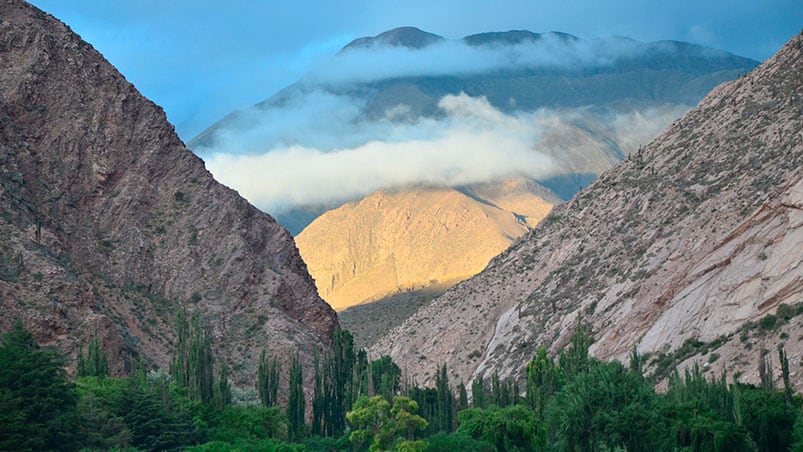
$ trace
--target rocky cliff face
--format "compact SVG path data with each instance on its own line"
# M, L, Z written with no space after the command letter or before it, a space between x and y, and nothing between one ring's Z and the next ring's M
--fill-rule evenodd
M713 375L727 369L728 375L744 382L757 382L760 351L786 343L795 388L803 389L802 351L803 313L803 69L803 35L797 36L765 63L740 79L718 86L698 106L634 156L609 171L565 205L557 206L539 226L494 260L483 273L455 287L387 335L371 352L390 355L419 382L432 381L438 364L447 363L457 382L498 371L500 375L518 377L538 346L544 343L553 353L565 346L580 315L591 327L597 340L590 352L601 359L624 359L634 343L642 354L649 354L650 371L660 374L676 364L700 363ZM780 376L776 354L770 353L776 372Z
M266 346L285 358L295 349L306 355L328 344L337 322L335 313L320 299L289 234L271 218L250 205L235 192L214 181L202 162L184 147L160 108L144 98L102 56L60 22L19 0L1 0L0 5L0 273L0 328L6 330L19 317L39 339L74 357L78 346L98 334L109 353L113 374L124 372L138 355L163 368L168 362L176 310L182 305L202 312L211 321L219 355L227 361L239 381L251 381L260 350Z
M399 292L419 289L442 290L481 271L492 257L497 255L544 217L553 206L542 197L549 197L548 191L531 181L511 180L497 184L484 184L459 190L450 188L405 190L398 192L379 192L325 213L314 221L296 238L300 252L310 269L322 297L338 310L378 299Z

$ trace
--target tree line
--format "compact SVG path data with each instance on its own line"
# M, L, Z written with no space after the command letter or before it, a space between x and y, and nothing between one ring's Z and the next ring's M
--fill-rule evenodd
M628 368L618 362L600 362L587 355L593 339L580 321L568 347L552 358L542 346L532 358L521 381L500 378L498 374L472 380L470 387L450 381L446 365L437 370L434 387L421 387L405 380L399 367L387 355L371 362L364 350L355 350L350 333L338 329L331 349L314 357L312 387L305 387L303 369L297 354L285 370L269 349L261 351L252 393L231 387L226 366L214 360L209 325L197 314L190 316L182 310L176 318L177 339L168 372L147 369L142 363L127 378L108 377L108 361L97 338L78 353L77 378L70 382L64 370L65 358L38 345L19 321L0 343L0 450L108 450L112 449L220 451L231 450L345 450L466 451L551 450L580 451L614 450L767 451L803 450L803 412L800 397L793 394L789 382L788 359L782 347L778 350L785 387L775 389L763 353L759 365L763 381L756 387L728 382L725 376L708 380L697 367L670 375L665 393L655 393L654 382L644 376L642 359L634 349Z

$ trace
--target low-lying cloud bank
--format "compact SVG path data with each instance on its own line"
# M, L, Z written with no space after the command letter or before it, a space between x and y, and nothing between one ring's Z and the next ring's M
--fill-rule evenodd
M564 165L552 158L556 149L539 150L543 135L559 133L569 123L588 122L590 113L581 109L560 111L542 109L534 112L505 113L495 108L483 97L471 97L463 93L443 97L438 104L443 113L441 118L420 118L413 122L393 122L393 111L379 121L359 119L360 108L350 98L315 91L296 105L254 114L251 128L238 128L238 133L221 131L221 145L214 150L195 149L205 158L207 166L217 179L237 190L250 201L264 210L277 214L297 206L329 204L357 199L377 190L421 185L445 187L502 180L518 176L542 179L566 171ZM668 106L594 118L595 123L610 130L610 136L620 142L625 152L653 138L688 107Z
M552 159L534 150L539 135L534 114L507 115L494 108L485 98L474 98L461 94L442 98L439 105L446 115L441 119L423 118L414 123L397 124L387 120L353 123L351 114L321 122L327 124L321 131L303 124L281 128L285 134L293 130L311 135L308 140L297 139L318 145L281 145L288 141L275 136L269 138L257 127L237 139L233 135L222 141L227 144L205 157L207 166L220 181L235 188L249 200L265 210L276 212L293 206L351 200L380 189L416 185L450 186L498 180L513 176L545 177L556 168ZM343 134L358 144L351 147L332 148L333 143L347 141ZM260 151L259 143L281 143Z

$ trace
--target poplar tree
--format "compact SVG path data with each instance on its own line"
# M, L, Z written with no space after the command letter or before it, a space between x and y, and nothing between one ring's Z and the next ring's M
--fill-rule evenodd
M275 357L268 361L265 350L263 350L260 355L258 370L258 387L260 398L263 405L269 407L277 405L277 400L279 380L279 368L277 360Z
M287 415L290 426L290 433L293 440L298 440L303 438L303 432L305 424L305 402L303 388L303 376L298 354L295 354L292 359L289 376L289 387L287 411Z
M214 361L211 346L211 329L207 322L203 321L198 313L193 314L191 330L187 320L186 312L182 309L177 312L176 325L177 338L170 369L171 373L179 388L186 389L188 397L194 400L198 400L204 403L211 403L214 399Z
M444 363L438 370L436 377L436 388L437 396L436 403L437 417L435 430L449 432L453 431L453 397L448 382L447 366Z

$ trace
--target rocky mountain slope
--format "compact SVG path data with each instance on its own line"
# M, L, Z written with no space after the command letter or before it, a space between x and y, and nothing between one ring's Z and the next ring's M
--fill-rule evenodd
M174 338L174 318L180 305L202 313L210 320L219 357L229 363L237 382L253 382L258 354L264 346L284 359L297 350L310 362L313 351L329 345L337 320L334 311L320 299L290 235L278 223L214 180L201 160L184 147L160 108L144 98L97 51L57 20L20 0L0 0L0 329L7 330L18 317L40 340L72 358L91 337L99 336L109 355L112 374L127 372L139 357L165 369Z
M481 271L489 261L544 217L550 210L555 197L533 182L524 180L511 180L497 184L486 184L458 189L419 189L396 192L379 192L325 213L314 221L296 237L299 250L317 284L320 295L336 310L371 301L399 292L427 288L435 290L444 289Z
M447 364L457 382L498 371L501 376L521 377L523 368L541 343L555 353L565 345L581 315L597 339L590 352L601 359L624 359L633 345L649 357L650 371L660 375L677 364L701 363L711 375L723 371L739 381L756 383L762 348L774 352L777 344L786 343L795 388L803 389L803 213L803 35L799 34L767 61L744 77L717 87L695 108L634 156L609 171L565 205L557 206L539 226L494 260L483 273L460 284L419 311L370 350L374 355L389 354L419 382L431 382L439 364ZM776 353L768 354L777 378L780 374Z

